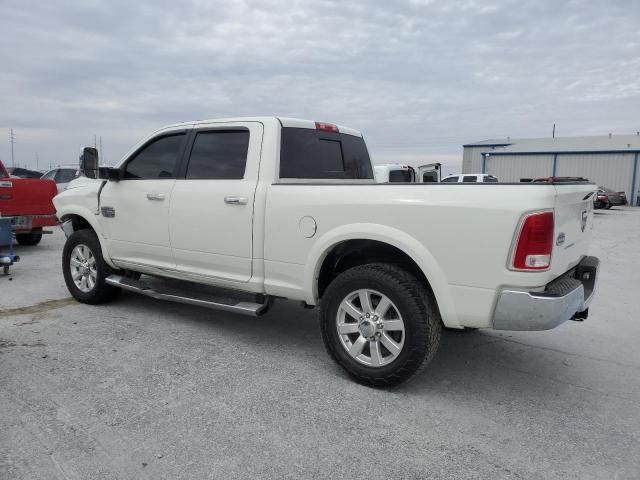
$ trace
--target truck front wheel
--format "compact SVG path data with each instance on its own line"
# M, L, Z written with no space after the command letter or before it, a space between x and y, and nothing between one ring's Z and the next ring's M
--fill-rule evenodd
M99 241L97 235L91 230L80 230L73 233L67 240L63 248L62 261L63 274L68 290L75 299L81 303L98 304L111 300L120 292L119 288L107 284L105 279L112 272L103 258Z
M425 285L404 269L390 264L368 264L349 269L338 276L328 287L322 299L321 308L321 328L324 344L331 357L351 376L360 383L376 387L392 386L405 381L430 362L439 345L442 327L440 316L432 293Z

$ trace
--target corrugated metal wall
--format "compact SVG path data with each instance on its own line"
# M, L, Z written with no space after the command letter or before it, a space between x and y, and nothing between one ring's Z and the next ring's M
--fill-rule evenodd
M500 182L518 182L523 178L530 178L532 179L551 176L553 172L553 155L497 155L489 157L486 163L487 173L497 177Z
M635 154L631 153L611 154L563 154L559 153L557 159L556 176L580 176L585 177L602 186L618 191L624 191L629 199L631 199L633 168Z
M489 150L487 147L465 147L463 151L463 158L462 173L482 173L482 157L481 152Z

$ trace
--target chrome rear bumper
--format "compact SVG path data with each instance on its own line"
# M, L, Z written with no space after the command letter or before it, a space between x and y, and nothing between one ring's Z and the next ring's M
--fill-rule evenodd
M530 292L519 290L506 289L501 292L496 306L493 321L493 328L499 330L508 330L531 331L551 329L570 319L584 320L586 316L596 288L599 265L599 260L595 257L584 257L580 263L574 268L546 286L544 291L538 292Z

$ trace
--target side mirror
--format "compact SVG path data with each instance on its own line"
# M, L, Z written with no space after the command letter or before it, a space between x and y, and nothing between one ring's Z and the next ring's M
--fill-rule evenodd
M80 156L80 160L79 167L81 172L88 178L94 179L98 178L98 162L99 164L98 149L91 147L84 147Z

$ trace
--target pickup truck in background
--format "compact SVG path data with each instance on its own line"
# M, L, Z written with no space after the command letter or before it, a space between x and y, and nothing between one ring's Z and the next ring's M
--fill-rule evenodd
M440 175L441 163L424 164L416 168L409 165L395 164L386 164L376 165L373 167L375 181L381 183L432 183L440 181Z
M12 217L12 228L18 243L25 246L31 246L39 243L43 233L43 227L54 226L58 224L55 212L55 208L52 201L57 192L56 184L51 180L11 177L0 160L0 217Z
M82 160L85 182L59 194L53 201L67 238L62 261L64 278L71 294L80 302L95 304L114 299L122 289L156 298L250 315L264 315L275 298L298 301L309 307L319 306L322 337L329 355L357 381L374 387L401 383L430 361L439 346L442 327L511 330L546 330L572 319L585 320L595 288L599 259L586 255L593 223L593 184L376 183L370 158L361 132L334 124L286 118L255 117L181 123L158 130L131 150L115 167L99 168L96 149L86 148Z

